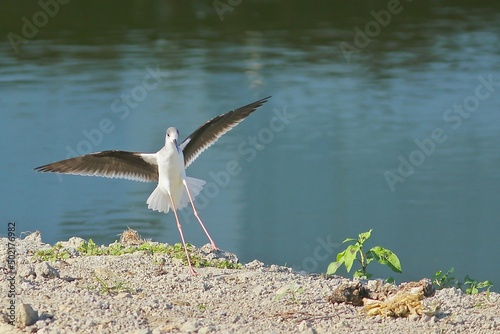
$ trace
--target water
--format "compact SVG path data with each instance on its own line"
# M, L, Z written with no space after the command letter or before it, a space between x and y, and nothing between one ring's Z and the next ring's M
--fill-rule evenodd
M256 258L266 263L282 264L314 272L324 272L337 253L344 249L343 239L374 228L368 246L383 245L399 255L405 273L395 276L398 281L416 280L453 267L460 280L467 274L480 281L488 279L500 285L497 246L500 211L498 189L500 184L499 85L484 86L484 81L500 82L498 15L486 9L462 9L445 6L414 14L404 12L347 61L339 46L340 41L353 44L354 26L364 27L370 16L335 23L326 19L288 31L294 22L267 22L267 29L253 26L230 31L220 22L193 29L143 28L80 33L58 28L21 46L17 56L5 40L0 46L0 126L2 155L0 181L2 188L1 209L3 222L17 221L18 232L40 230L44 241L50 243L78 236L109 244L127 227L135 228L145 238L172 243L180 241L172 214L164 215L148 210L145 201L156 185L123 180L34 173L34 167L78 154L111 149L154 152L163 145L166 127L178 126L182 139L211 117L271 94L271 100L201 156L187 171L188 175L209 181L204 193L197 200L201 215L218 246L237 254L244 263ZM208 242L189 209L180 214L188 242L200 246ZM391 277L391 271L375 264L372 270L376 276ZM472 111L453 112L454 104L465 104Z

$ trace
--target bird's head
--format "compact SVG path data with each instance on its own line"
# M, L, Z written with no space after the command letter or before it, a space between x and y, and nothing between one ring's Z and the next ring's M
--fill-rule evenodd
M167 129L166 134L165 142L167 143L171 142L175 144L176 147L179 134L179 132L175 127L171 127Z

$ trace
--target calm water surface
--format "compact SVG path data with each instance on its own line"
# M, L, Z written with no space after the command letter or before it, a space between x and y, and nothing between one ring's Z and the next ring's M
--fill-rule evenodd
M500 56L498 16L481 10L470 16L451 15L444 9L427 22L403 21L376 37L348 62L339 47L341 41L353 43L355 23L339 28L326 23L291 33L285 30L250 30L235 34L223 34L215 28L156 34L145 28L123 32L117 41L111 35L76 43L62 33L51 38L34 40L22 46L21 55L14 55L7 42L1 44L0 62L1 204L2 220L17 222L18 232L40 230L45 242L51 243L77 236L109 244L127 227L138 230L144 238L173 243L180 241L173 217L148 210L145 201L156 185L122 180L34 173L33 167L75 155L110 149L155 152L163 145L166 127L177 126L183 138L211 117L271 94L273 98L264 106L198 158L186 173L209 182L197 201L201 215L219 246L237 254L242 261L259 260L321 273L343 248L342 240L373 228L371 246L382 245L398 253L405 273L395 276L398 281L415 280L455 266L458 279L468 274L478 280L488 279L500 286L499 223L500 149ZM180 214L188 241L199 247L208 242L189 209ZM374 264L374 274L386 277L393 274ZM227 174L227 162L238 163L237 173ZM484 86L485 79L496 82L491 86ZM461 113L454 105L465 104Z

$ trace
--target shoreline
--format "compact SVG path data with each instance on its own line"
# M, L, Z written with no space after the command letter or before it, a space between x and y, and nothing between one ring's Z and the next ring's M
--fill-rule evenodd
M432 304L432 312L412 313L405 317L370 316L360 311L361 307L343 303L333 303L327 299L343 284L353 284L352 280L338 276L328 278L295 272L290 268L275 265L267 266L256 260L246 264L238 264L235 254L220 252L211 252L208 245L191 250L200 264L217 266L195 268L198 276L191 276L183 261L164 244L152 242L141 250L128 253L121 248L119 255L101 255L98 245L88 249L96 254L82 256L77 250L85 241L79 238L73 238L60 244L53 261L33 257L37 251L52 249L53 245L43 244L40 233L36 232L22 239L15 239L16 255L16 275L11 274L6 260L1 263L5 278L1 288L2 304L0 323L0 333L153 333L248 333L263 332L286 333L349 333L362 331L366 333L394 332L401 333L485 333L500 332L500 294L493 292L468 295L455 288L438 290L435 294L422 300L428 310ZM14 301L16 308L16 326L9 325L8 307ZM1 238L0 257L7 260L9 239ZM9 289L14 284L17 296L9 298ZM144 241L131 238L129 244L144 245ZM382 282L373 280L363 283L369 286Z

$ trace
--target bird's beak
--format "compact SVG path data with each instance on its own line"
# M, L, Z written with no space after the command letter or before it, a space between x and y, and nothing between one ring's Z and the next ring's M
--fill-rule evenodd
M177 141L175 138L173 141L176 147L178 147L177 142Z

